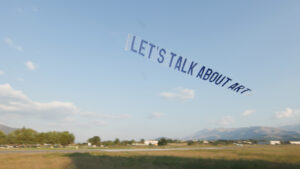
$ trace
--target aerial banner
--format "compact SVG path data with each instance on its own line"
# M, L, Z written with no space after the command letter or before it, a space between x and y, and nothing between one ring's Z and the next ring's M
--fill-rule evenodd
M204 65L200 65L198 62L191 60L176 53L168 50L156 44L143 39L138 37L134 35L129 34L126 43L125 50L130 51L156 63L164 65L169 68L178 72L186 74L187 76L191 76L196 78L227 89L237 93L250 95L252 92L252 90L244 85L237 82L228 76L214 70Z

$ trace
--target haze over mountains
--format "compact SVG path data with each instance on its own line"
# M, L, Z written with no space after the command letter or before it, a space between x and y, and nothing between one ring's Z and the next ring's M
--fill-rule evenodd
M6 134L8 134L8 133L12 132L18 128L14 128L10 127L0 124L0 131L2 131Z
M295 131L300 133L300 124L296 124L292 125L288 125L280 127L282 129L291 131Z
M300 140L300 125L298 124L299 125L288 126L284 126L279 128L271 127L263 127L257 126L253 127L231 128L224 128L208 129L204 129L197 132L193 135L189 137L188 137L184 139L201 140L218 140L222 139L227 140L244 140L248 139L261 140L282 140L286 141L293 140Z

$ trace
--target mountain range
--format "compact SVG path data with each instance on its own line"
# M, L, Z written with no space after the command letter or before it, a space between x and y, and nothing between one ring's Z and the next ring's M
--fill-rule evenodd
M300 134L300 124L292 124L294 125L289 125L278 127L285 130L286 130L299 132Z
M7 134L16 130L18 129L16 128L8 127L8 126L0 124L0 131L2 131L6 134Z
M278 127L279 128L271 127L266 127L256 126L252 127L230 128L225 128L205 129L201 130L190 136L184 139L187 140L246 140L250 139L257 140L280 140L287 141L300 140L300 124L297 125L294 125Z

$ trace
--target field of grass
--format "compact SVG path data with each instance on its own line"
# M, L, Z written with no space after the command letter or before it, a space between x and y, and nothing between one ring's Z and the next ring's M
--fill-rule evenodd
M197 169L201 168L208 169L259 169L276 169L280 168L285 169L300 169L300 146L292 145L270 146L271 145L257 146L244 147L239 147L216 150L204 150L182 151L166 151L144 152L110 152L88 153L73 153L69 154L59 153L42 153L38 154L34 153L6 154L0 154L0 169L155 169L153 168L162 169Z

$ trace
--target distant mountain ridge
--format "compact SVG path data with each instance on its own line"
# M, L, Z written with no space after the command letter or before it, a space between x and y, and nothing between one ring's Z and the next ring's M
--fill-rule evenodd
M291 131L279 128L271 127L264 127L257 126L253 127L231 128L224 128L208 129L204 129L197 132L193 135L184 139L188 140L190 139L195 140L193 139L200 140L222 140L220 139L227 140L245 140L249 139L260 140L281 140L285 141L300 140L300 133L296 131Z
M289 125L281 126L280 129L282 129L290 131L295 131L299 133L300 133L300 124L292 124L294 125Z
M16 128L9 127L1 124L0 125L0 131L2 131L6 134L7 134L16 130L18 129Z

